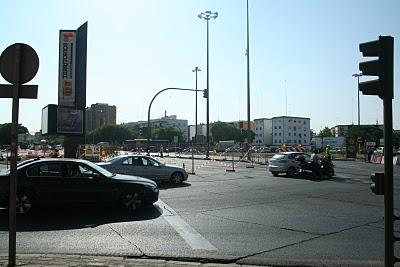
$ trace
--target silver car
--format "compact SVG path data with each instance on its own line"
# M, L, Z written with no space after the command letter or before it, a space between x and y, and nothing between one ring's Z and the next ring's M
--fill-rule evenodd
M285 152L274 155L269 161L269 171L275 176L279 175L281 173L286 173L286 176L290 177L294 176L294 174L299 172L300 168L300 162L298 158L300 156L304 157L306 161L310 161L310 156L307 154L303 152Z
M125 155L121 156L118 156L110 159L105 162L99 163L97 164L109 171L114 173L132 175L144 177L153 180L158 183L169 182L173 184L179 184L188 179L188 174L185 169L178 166L170 165L166 165L158 161L151 157L142 155Z

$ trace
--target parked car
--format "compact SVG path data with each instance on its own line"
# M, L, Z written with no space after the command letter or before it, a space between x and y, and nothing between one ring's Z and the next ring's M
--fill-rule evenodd
M185 169L178 166L164 164L151 157L142 155L123 155L112 158L105 162L98 163L98 165L114 173L134 175L145 177L153 180L159 183L165 182L169 182L173 184L179 184L188 179L188 174Z
M279 153L274 155L269 161L269 167L268 165L269 170L274 176L278 176L280 173L284 173L289 177L293 177L296 172L297 174L300 170L300 161L298 160L298 156L300 156L304 157L306 161L310 160L310 155L307 154L303 152L282 152L284 153Z
M32 208L38 205L89 204L99 204L103 205L108 204L119 205L127 210L132 211L142 207L151 205L158 200L159 191L156 183L148 179L140 177L126 175L114 174L95 164L85 160L71 159L41 159L32 159L17 166L17 174L18 178L16 207L17 213L23 214L30 212ZM8 207L9 183L10 170L0 171L0 207Z

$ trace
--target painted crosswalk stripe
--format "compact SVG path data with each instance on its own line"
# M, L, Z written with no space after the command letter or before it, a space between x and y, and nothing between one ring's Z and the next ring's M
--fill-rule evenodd
M156 203L162 211L163 217L177 232L193 250L218 250L212 244L193 228L180 217L175 211L164 202L159 199Z

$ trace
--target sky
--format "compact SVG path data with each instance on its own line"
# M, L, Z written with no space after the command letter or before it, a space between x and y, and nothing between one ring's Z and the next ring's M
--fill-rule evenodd
M195 73L191 71L197 66L202 70L198 74L198 89L205 89L207 80L206 21L199 19L196 14L208 10L218 13L218 18L209 21L209 72L210 122L247 120L246 4L246 0L74 0L68 1L52 0L0 0L0 52L15 43L26 43L35 49L39 57L40 65L36 77L27 84L38 84L38 99L20 99L19 122L33 132L41 130L41 109L49 104L57 104L58 94L58 80L59 30L74 30L87 21L88 25L87 82L87 106L97 103L106 103L117 106L117 124L147 120L148 107L152 98L161 90L168 87L195 88ZM392 35L395 39L393 121L395 129L400 129L399 63L398 58L400 30L398 13L400 9L400 0L249 0L250 58L250 92L251 120L285 115L311 118L311 129L318 131L326 126L331 127L340 124L357 124L357 79L351 75L358 72L358 63L374 58L363 58L359 50L359 43L375 40L381 35ZM195 124L195 92L170 90L162 93L154 100L151 110L152 120L166 115L177 115L178 119L187 119L189 124ZM377 96L360 95L361 124L383 123L382 102ZM11 122L12 99L0 99L0 124ZM206 102L201 91L198 95L198 123L206 123ZM7 83L1 76L0 84ZM361 76L360 82L369 79Z

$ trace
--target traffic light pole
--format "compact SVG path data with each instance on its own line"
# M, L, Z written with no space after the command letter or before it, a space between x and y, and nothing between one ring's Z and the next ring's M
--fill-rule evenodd
M150 142L151 134L150 117L150 113L152 104L156 97L161 93L167 90L171 90L190 91L194 91L197 95L197 91L202 91L200 90L194 89L178 88L172 87L174 88L166 88L159 91L152 99L149 105L148 109L148 113L147 132L147 155L150 155ZM203 91L204 93L204 90Z
M394 236L394 221L399 218L394 214L393 191L393 149L392 145L393 123L392 101L393 97L393 58L394 38L391 36L379 36L379 40L369 42L360 44L359 48L363 55L367 57L378 57L378 60L363 62L359 64L359 70L362 71L362 75L375 76L379 76L379 79L365 82L359 84L359 89L365 95L376 95L383 99L384 117L384 180L383 184L384 204L384 212L385 252L384 267L393 267L398 260L394 255L394 244L395 240L400 240ZM376 182L373 188L374 194L381 194L377 188Z
M392 267L394 264L394 231L393 190L393 160L392 137L393 128L392 115L392 97L384 97L383 101L384 111L384 169L385 174L384 189L384 198L385 210L384 214L385 226L385 267Z
M392 113L393 85L393 38L382 38L382 42L383 44L381 53L383 61L387 64L381 64L382 74L382 85L384 89L383 105L384 109L384 158L385 160L384 165L385 179L384 188L385 192L384 196L385 210L385 267L393 267L395 262L394 249L394 222L395 218L394 214L393 191L393 149L392 145L393 123Z

